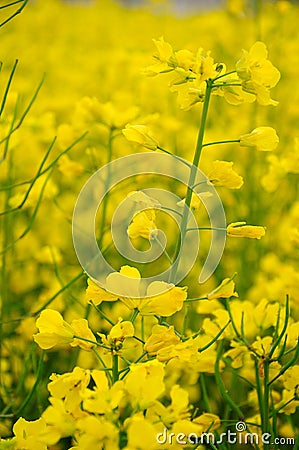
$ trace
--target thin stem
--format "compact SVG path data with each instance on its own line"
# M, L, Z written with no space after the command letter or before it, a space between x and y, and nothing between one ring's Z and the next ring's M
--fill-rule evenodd
M105 181L105 192L108 189L110 180L110 170L109 163L111 162L112 158L112 148L113 134L113 130L110 128L108 140L107 153L107 175ZM100 231L99 242L99 246L100 248L103 242L105 225L106 221L108 202L109 193L107 192L103 200L103 207L101 217Z
M0 118L1 116L3 111L6 103L7 97L11 84L13 78L18 62L18 60L16 59L13 67L10 74L6 87L3 97L2 102L0 108Z
M81 337L77 335L74 335L73 338L76 339L84 341L90 343L99 347L101 347L107 350L111 350L111 348L110 347L103 344L101 344L98 342L87 338Z
M231 320L230 319L227 323L217 334L210 342L203 347L199 348L198 351L201 352L205 351L207 349L216 342L221 335L225 330L231 322Z
M205 378L204 373L200 373L200 377L199 378L201 390L203 402L205 407L206 412L210 413L211 411L211 409L209 401L209 397L206 386Z
M236 143L240 143L240 139L233 139L235 140L230 140L216 141L203 144L202 147L205 147L215 145L221 144Z
M283 337L286 332L288 326L289 318L289 297L287 294L286 299L285 314L285 318L284 325L282 331L276 340L273 344L271 349L269 353L269 358L271 358L274 353L275 349L277 348ZM279 325L279 321L277 324L277 333L278 331Z
M264 430L261 430L265 433L270 433L271 431L269 415L269 406L270 396L269 375L269 362L268 358L265 358L264 363L264 426L265 426ZM269 448L269 444L265 444L264 449L265 447L265 450Z
M67 283L49 299L37 310L33 313L32 312L32 316L36 316L37 315L46 308L63 292L67 289L73 284L81 278L83 277L84 273L83 271L80 271L78 274Z
M213 82L217 81L217 80L232 74L237 72L235 71L237 70L234 70L230 71L224 74L220 75L213 79Z
M243 85L240 83L227 83L223 82L225 83L217 84L213 85L213 88L224 87L239 86L239 87Z
M138 308L134 308L132 315L130 319L130 320L133 324L135 320L138 315L139 311Z
M162 244L158 238L158 237L154 235L154 237L153 235L155 241L163 251L164 254L168 261L170 265L172 265L172 261L173 262L169 254L166 249L167 248L164 248Z
M190 168L191 168L191 164L183 158L179 157L179 156L172 153L159 146L157 146L157 150L158 149L163 152L169 155L170 155L176 159L178 159L179 160Z
M118 359L118 355L113 355L113 361L112 369L113 383L115 383L119 378Z
M206 90L201 119L195 152L190 172L187 191L186 196L181 224L180 234L177 245L174 258L174 263L172 266L170 273L170 279L175 285L175 280L178 269L180 258L181 248L184 243L187 227L189 216L189 210L191 202L193 192L192 187L194 184L196 179L197 171L203 146L203 141L210 100L212 90L213 82L212 80L207 80L206 85Z
M229 395L224 384L220 375L220 360L222 355L223 347L223 343L222 340L219 344L215 365L215 377L217 385L218 388L223 399L231 408L236 414L238 419L239 419L245 416L244 415L240 408L238 407Z
M214 231L212 230L219 231L226 231L226 228L214 227L191 227L186 229L186 232L193 231L203 230L204 231Z
M201 297L188 299L185 300L185 303L188 303L201 300L206 300L209 298L206 296Z
M103 318L109 323L113 326L116 324L100 309L91 299L90 303L101 316Z
M4 26L6 24L15 17L22 12L22 11L25 7L28 2L28 0L24 0L23 3L23 5L16 11L14 13L1 23L0 22L0 27ZM20 3L17 1L13 2L15 3L8 4L2 7L3 8L15 4Z
M44 81L44 77L43 77L27 106L17 124L9 133L9 134L0 141L0 146L3 142L7 141L13 133L19 129L34 103L36 99ZM27 2L29 0L26 0L26 4Z
M93 346L92 350L97 358L101 363L102 364L111 383L113 383L112 376L110 372L112 369L107 368L107 367L102 357L101 356Z
M24 410L30 401L32 397L38 386L39 382L41 378L43 365L44 351L42 351L40 356L38 365L36 379L34 384L31 390L21 405L18 409L15 415L17 416L17 417L21 415L21 414Z

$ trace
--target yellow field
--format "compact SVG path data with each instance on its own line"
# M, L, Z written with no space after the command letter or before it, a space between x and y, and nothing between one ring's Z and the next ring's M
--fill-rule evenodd
M0 321L0 449L23 450L68 449L79 450L238 449L299 449L299 266L298 260L299 236L299 140L298 37L299 5L289 1L229 0L221 9L174 9L169 1L153 0L125 7L111 0L79 2L21 1L0 1L0 70L0 188L1 192L0 229L1 314ZM99 174L83 198L82 187L101 168ZM104 259L92 253L92 241Z

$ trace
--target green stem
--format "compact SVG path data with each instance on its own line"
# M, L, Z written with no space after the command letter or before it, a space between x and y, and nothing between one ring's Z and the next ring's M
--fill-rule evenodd
M201 391L204 405L205 407L206 412L210 413L211 411L210 405L209 402L209 397L206 386L205 377L203 373L201 373L199 378L200 382Z
M95 309L101 316L103 318L109 323L113 326L115 325L115 323L96 305L95 304L93 301L90 301L91 304Z
M101 218L100 231L99 242L99 246L100 248L103 242L104 232L106 220L107 213L108 201L109 193L107 192L105 196L103 200L103 208ZM113 129L110 128L109 137L108 136L107 157L107 164L111 163L112 157L112 149L113 133ZM105 182L105 190L107 191L107 189L109 185L110 177L110 169L108 165L107 170L107 176Z
M34 384L31 390L17 411L15 415L18 417L19 417L26 407L30 401L32 397L38 386L40 379L41 379L43 364L44 351L42 351L40 357L38 365L36 379Z
M138 308L134 308L132 315L130 319L130 320L133 324L134 322L137 317L139 312Z
M220 360L222 355L223 349L223 343L224 342L220 341L218 349L217 354L215 365L215 381L216 379L217 386L224 401L224 402L228 404L235 413L236 414L238 419L239 419L245 416L244 415L240 408L235 403L232 399L228 393L220 375Z
M217 80L232 74L237 72L235 71L237 70L233 70L224 74L220 75L213 79L214 82L217 81Z
M205 147L215 145L221 144L236 143L240 143L240 139L233 139L235 140L230 140L216 141L203 144L202 147Z
M265 427L263 431L265 433L271 433L271 431L269 413L270 390L269 381L269 360L266 358L264 361L264 427ZM264 448L265 450L269 448L269 444L265 444Z
M166 258L170 264L170 265L172 264L172 260L166 249L167 248L164 248L162 244L158 238L157 236L153 236L155 241L163 251L164 254Z
M118 355L113 355L113 361L112 370L113 382L114 384L117 380L118 382L119 377L118 360Z
M206 90L201 119L195 152L190 172L187 191L186 196L181 224L180 234L175 252L174 259L174 263L172 266L170 274L170 280L175 284L176 275L178 270L180 259L181 248L184 243L185 238L186 234L189 216L189 210L191 202L193 192L192 187L196 181L197 170L199 163L203 146L203 141L208 111L210 100L213 84L213 80L206 80Z

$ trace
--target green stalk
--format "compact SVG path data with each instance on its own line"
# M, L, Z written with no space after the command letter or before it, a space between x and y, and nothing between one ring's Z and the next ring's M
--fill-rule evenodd
M113 355L112 368L112 372L113 382L114 384L117 380L118 382L119 376L118 359L118 355Z
M270 421L269 412L270 389L269 382L269 360L266 358L264 361L264 426L263 433L271 433ZM263 449L267 450L269 448L269 444L265 444Z
M170 276L170 281L175 282L175 280L178 269L180 258L179 258L181 247L184 242L187 230L188 221L189 217L189 210L193 191L192 188L195 182L196 178L197 170L199 163L203 146L203 141L207 117L210 100L213 84L213 80L207 80L206 83L207 84L200 125L198 135L196 147L192 165L190 172L187 191L184 208L183 215L181 223L181 227L180 234L176 248L174 258L174 263L171 269Z
M104 196L103 201L103 208L101 218L100 230L99 243L99 247L101 247L103 240L105 226L107 213L108 201L109 194L108 193ZM113 133L113 129L110 128L109 137L108 136L107 157L107 164L111 163L112 157L112 149ZM108 186L109 184L110 174L110 170L108 165L107 172L107 177L105 181L105 190Z

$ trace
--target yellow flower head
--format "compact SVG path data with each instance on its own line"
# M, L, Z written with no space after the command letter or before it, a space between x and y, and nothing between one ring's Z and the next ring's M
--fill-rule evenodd
M88 281L88 287L87 287L85 296L85 300L89 302L92 301L95 305L99 305L103 301L110 301L108 302L116 301L118 297L107 291L96 284L93 280L89 278Z
M76 412L76 415L80 410L80 405L82 400L81 395L87 387L90 381L90 370L85 370L79 367L75 367L73 371L69 373L65 373L61 375L53 374L50 377L51 382L48 385L48 389L52 397L64 400L66 411L71 412Z
M243 184L243 178L234 171L232 167L234 162L222 161L217 160L213 163L214 167L208 175L210 182L215 186L221 186L226 187L232 189L239 189Z
M242 238L240 237L254 238L259 239L265 235L265 227L261 226L258 226L246 225L246 222L235 222L237 223L232 223L227 226L227 235L230 237L235 237Z
M92 370L91 375L95 383L95 387L91 390L92 389L87 389L81 394L83 398L83 406L84 410L98 414L102 414L109 413L119 405L123 397L123 381L119 381L115 382L111 388L109 386L106 374L102 371L98 370Z
M143 237L144 239L151 240L158 234L158 230L154 221L156 217L154 209L149 209L142 211L135 214L132 221L127 230L128 235L132 240L139 237Z
M75 335L78 336L83 339L75 338L71 344L69 344L73 347L74 347L78 346L84 350L89 351L96 345L91 342L85 341L84 339L86 339L90 341L96 341L96 339L94 335L88 325L88 321L85 319L79 318L81 319L76 319L71 322L71 326L73 330Z
M119 318L118 323L112 327L107 338L103 333L98 333L101 338L103 343L111 348L111 350L114 354L118 353L121 349L123 345L125 339L134 335L134 327L131 321L123 321L122 318Z
M242 81L242 86L245 91L256 95L257 101L261 104L266 105L270 104L275 105L278 103L270 99L269 89L275 86L278 82L280 78L280 73L267 58L268 56L268 52L265 44L258 41L253 45L249 51L250 52L243 50L243 56L236 64L236 70L239 77Z
M203 81L215 78L215 77L220 74L217 72L217 65L214 64L214 60L210 55L211 52L207 52L206 56L203 55L203 49L201 48L200 47L197 53L195 67L195 71L197 75L197 82L199 86Z
M156 63L149 66L143 70L143 73L149 76L154 76L160 73L168 72L173 70L177 63L174 54L172 47L169 43L165 42L163 37L161 37L157 40L153 39L157 52L153 56L156 61Z
M22 417L13 425L13 430L15 437L13 440L14 444L13 448L17 449L47 450L48 446L46 440L46 423L43 418L33 421L27 421Z
M258 150L263 151L271 151L276 149L279 142L279 139L274 129L270 127L258 127L250 133L240 136L240 145L248 147L254 147Z
M232 278L225 278L218 287L217 287L207 295L208 300L212 300L220 298L223 298L238 297L238 294L234 291L235 287L235 284Z
M132 125L128 124L122 131L127 140L134 143L139 144L151 150L157 150L158 145L159 145L157 141L151 136L148 127L145 125Z
M142 363L131 364L129 373L125 379L125 389L130 396L132 405L139 405L140 409L145 409L151 405L165 390L164 381L163 383L165 369L164 364L154 359L153 360Z
M187 287L179 287L166 283L162 281L155 281L150 284L147 289L147 293L150 297L143 299L141 299L139 308L141 315L150 315L157 314L163 316L170 316L182 309L183 304L187 297Z
M144 346L144 350L151 356L155 356L160 350L171 345L176 344L180 342L180 338L175 334L173 326L167 327L159 325L154 325L151 336L147 340Z
M54 310L50 309L44 309L37 320L36 325L40 333L33 335L35 342L43 349L49 349L59 344L69 344L73 341L74 331L72 327L68 323L64 321L60 313Z

